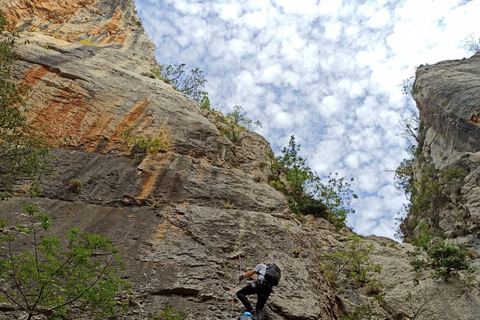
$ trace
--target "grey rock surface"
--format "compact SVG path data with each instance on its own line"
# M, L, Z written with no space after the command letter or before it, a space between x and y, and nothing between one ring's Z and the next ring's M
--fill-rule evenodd
M414 86L414 97L418 106L423 127L422 138L419 147L421 152L414 162L416 179L420 180L426 167L431 167L438 171L441 178L444 197L448 200L430 214L430 223L449 237L454 237L472 234L479 237L480 210L478 198L480 194L479 178L480 126L479 128L480 100L480 54L476 54L469 59L446 61L433 65L422 66L418 69Z

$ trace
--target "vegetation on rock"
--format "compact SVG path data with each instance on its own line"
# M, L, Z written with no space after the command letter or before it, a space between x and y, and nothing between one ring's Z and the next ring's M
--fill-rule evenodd
M151 70L155 77L171 85L175 89L185 94L189 98L195 101L201 108L209 107L210 105L207 92L203 91L204 85L207 81L204 76L203 71L198 68L191 69L189 74L184 70L185 64L184 63L177 65L169 65L163 64Z
M137 125L130 126L124 125L122 131L120 131L119 135L124 141L125 145L125 149L123 150L127 155L131 155L133 149L136 145L143 152L152 154L160 152L166 149L169 144L165 137L163 133L159 133L157 137L150 137L144 136L133 132L136 132L138 127Z
M357 195L350 189L351 185L344 177L338 178L338 173L330 174L327 178L327 183L323 183L321 178L306 165L306 159L299 155L300 147L295 141L295 137L291 136L288 147L284 147L282 151L282 155L275 158L273 153L269 155L270 169L272 173L269 184L286 195L292 211L297 214L312 214L316 216L325 218L331 222L338 228L343 227L348 214L354 212L350 205L352 199L356 199ZM281 181L282 174L284 174L287 185Z
M173 306L169 305L167 305L165 309L161 312L154 316L154 320L185 320L187 319L187 315L184 311L180 311L176 310Z
M379 282L374 277L374 273L381 273L382 268L380 265L371 263L370 256L373 250L373 245L367 244L357 236L350 236L347 245L347 249L343 251L339 251L332 253L325 253L322 257L324 262L321 267L330 283L335 287L346 286L356 284L361 287L368 286L373 290L368 291L378 294L381 291Z
M115 299L119 293L125 293L129 286L128 282L119 278L116 272L124 268L121 259L117 254L118 250L109 238L99 235L94 235L81 232L78 228L70 228L63 241L49 233L51 225L51 218L47 215L40 212L35 204L24 205L23 211L28 214L29 220L26 225L10 226L4 219L0 219L0 228L3 232L0 241L5 244L0 252L0 301L20 310L28 314L28 320L40 315L46 315L50 317L64 316L73 308L80 308L87 311L93 319L103 319L107 316L113 315L118 307L126 306L124 301Z
M27 121L27 110L23 96L28 92L28 86L13 82L12 75L12 66L15 56L13 51L15 40L18 36L18 31L4 16L2 11L0 11L0 44L0 199L5 199L11 196L14 188L15 181L19 179L26 179L29 184L29 190L38 194L40 178L50 170L49 160L51 159L46 139L40 130Z
M229 138L232 142L236 142L240 140L240 134L246 130L253 131L258 129L261 127L261 123L258 121L254 122L248 117L244 111L243 107L237 105L232 108L235 111L229 112L224 116L224 115L220 113L216 113L215 119L217 122L217 126L221 134Z

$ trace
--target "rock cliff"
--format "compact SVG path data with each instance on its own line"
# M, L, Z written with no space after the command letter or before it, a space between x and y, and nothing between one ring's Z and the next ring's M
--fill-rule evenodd
M44 125L54 144L55 170L45 182L43 196L33 199L44 212L52 215L54 232L61 234L68 226L77 226L90 233L109 235L119 248L128 269L122 275L133 283L131 305L119 319L151 319L169 303L179 310L186 310L190 319L236 319L241 309L233 294L240 288L236 277L263 261L275 261L282 269L284 277L267 304L267 320L339 319L359 306L371 306L385 319L406 319L420 309L422 313L415 319L475 319L480 312L480 299L477 291L467 291L457 280L441 285L441 290L424 274L419 275L421 291L413 287L407 252L412 246L373 236L363 239L373 246L372 261L384 267L378 278L384 287L384 302L380 303L361 288L333 288L320 268L323 253L344 250L351 232L348 228L337 230L324 219L309 217L298 221L290 212L285 197L265 182L269 171L263 164L270 146L264 138L252 132L243 133L239 141L233 142L222 135L207 113L202 113L196 104L164 82L153 77L150 70L155 66L154 45L143 30L131 0L74 0L66 2L30 0L0 0L8 18L25 28L16 50L18 60L14 68L17 79L32 86L27 98L31 121ZM477 56L469 60L445 63L420 69L417 82L422 95L416 96L426 128L423 156L440 168L454 164L468 171L461 189L466 200L458 207L453 193L451 207L440 215L461 224L462 235L471 235L471 243L478 246L473 237L480 213L477 200L476 156L478 104L474 98L480 75L470 64L480 60ZM136 128L138 135L153 136L161 134L169 144L166 150L155 154L140 154L135 157L124 155L125 144L120 134L125 127ZM32 201L19 193L16 197L0 203L0 214L10 220L21 218L21 204ZM0 319L10 319L17 316L16 310L0 309ZM74 191L68 183L72 179L79 179L84 187ZM409 292L415 301L406 304L404 299ZM433 291L434 299L424 301Z
M408 236L414 234L416 225L413 220L422 220L441 235L451 239L460 236L469 236L471 242L475 242L479 235L480 215L479 198L480 192L479 183L480 137L479 118L480 106L478 94L480 87L480 53L471 58L462 60L441 62L435 65L421 66L417 72L413 92L419 111L421 123L418 151L414 163L414 175L416 181L420 181L422 177L435 176L442 190L438 194L438 198L427 213L418 217L410 216L403 224L403 231Z

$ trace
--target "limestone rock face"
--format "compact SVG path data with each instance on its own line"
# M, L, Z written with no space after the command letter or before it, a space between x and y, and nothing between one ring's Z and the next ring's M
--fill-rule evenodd
M420 180L428 170L434 170L442 186L442 195L437 202L438 207L430 212L429 223L449 237L454 237L471 234L477 238L480 224L480 204L479 200L480 190L479 180L480 140L480 54L476 54L473 58L455 61L446 61L433 65L423 66L418 69L414 86L414 96L419 110L422 127L420 134L419 155L414 162L416 181ZM413 231L406 227L406 222L404 230L409 236ZM408 217L407 222L414 218Z

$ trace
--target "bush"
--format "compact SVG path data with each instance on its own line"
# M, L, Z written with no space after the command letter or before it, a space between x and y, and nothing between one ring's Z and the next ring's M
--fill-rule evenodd
M72 179L68 181L70 187L76 192L80 192L83 187L83 184L81 180L77 179Z
M126 307L126 301L119 301L115 299L119 293L126 293L130 284L116 275L119 269L123 269L122 259L117 255L118 251L109 238L99 235L94 235L81 232L78 228L70 228L63 241L56 237L48 234L51 224L51 220L49 216L40 212L35 204L24 205L23 211L28 214L29 221L28 225L19 225L7 228L8 224L0 218L0 229L3 229L0 241L5 242L8 250L2 251L0 258L0 301L28 313L28 320L40 315L47 315L52 318L66 316L71 308L81 308L89 312L91 318L102 319L114 314L118 306Z
M282 189L289 201L291 210L296 213L307 214L312 214L316 216L325 218L331 222L338 228L343 227L348 214L354 212L350 205L352 199L357 197L350 188L351 184L347 182L345 177L338 178L338 173L328 175L328 183L323 183L320 177L308 167L304 158L299 155L300 145L296 144L294 135L292 135L288 146L281 151L283 155L276 158L276 164L272 166L272 173L275 168L277 175L272 177L279 179L281 172L285 172L285 177L288 183L288 188Z
M187 318L187 314L183 311L179 311L175 310L173 306L169 305L167 305L167 307L161 312L158 315L154 316L154 320L186 320Z
M137 146L146 153L154 154L162 151L166 149L169 145L164 136L162 132L156 137L148 137L140 135L134 132L138 126L136 125L129 127L127 125L123 125L123 130L118 134L124 141L126 145L124 151L127 155L131 155L132 150L134 146Z
M444 241L441 241L427 250L428 257L430 258L430 267L434 270L433 278L441 278L446 281L451 277L455 275L460 271L466 271L470 270L470 264L467 260L468 251L455 245L446 245Z
M222 135L228 137L232 142L236 142L240 140L240 134L247 130L253 131L261 128L261 123L258 121L254 122L249 118L247 116L245 112L243 112L243 107L237 105L233 107L234 111L232 112L228 112L225 116L220 113L216 113L215 119L218 123L217 127Z
M428 269L432 270L431 278L436 279L440 278L446 281L451 277L457 276L460 271L472 272L475 270L470 267L470 263L468 259L469 255L469 251L457 245L447 245L444 240L432 245L432 238L429 233L428 229L424 223L420 223L420 234L413 237L414 251L409 251L408 254L411 258L410 265L417 271L424 269Z
M357 236L350 236L347 246L347 250L343 251L338 251L332 254L326 253L322 256L325 263L321 266L331 284L337 286L340 279L339 276L341 274L345 277L340 282L345 281L348 283L355 283L362 287L372 282L372 290L374 286L379 287L379 282L371 275L374 273L381 273L382 266L370 263L370 254L373 250L373 245L367 245Z

